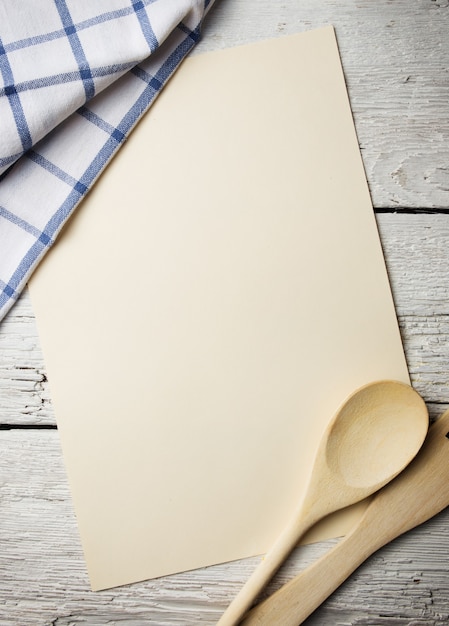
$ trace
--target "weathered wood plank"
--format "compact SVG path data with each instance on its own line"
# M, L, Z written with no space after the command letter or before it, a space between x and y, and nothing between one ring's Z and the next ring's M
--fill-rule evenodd
M50 400L50 395L43 357L35 321L28 293L26 290L19 300L6 317L0 324L0 424L54 424L55 422Z
M412 382L415 387L429 404L432 417L436 416L449 400L449 215L426 215L380 214L377 219L403 341ZM444 405L435 407L431 406L433 402Z

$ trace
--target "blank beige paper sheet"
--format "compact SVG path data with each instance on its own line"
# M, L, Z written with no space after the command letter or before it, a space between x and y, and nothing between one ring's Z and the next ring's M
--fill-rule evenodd
M410 381L352 118L333 28L329 28L196 56L186 60L89 195L37 271L30 284L73 499L92 587L100 589L266 552L302 496L321 434L339 405L357 386L382 377ZM330 536L345 532L352 520L333 517L324 532Z

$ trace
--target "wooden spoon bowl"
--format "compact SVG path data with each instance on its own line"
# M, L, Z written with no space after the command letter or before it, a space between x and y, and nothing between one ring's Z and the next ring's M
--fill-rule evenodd
M424 402L411 386L394 381L381 381L362 387L348 397L332 421L324 438L325 444L325 461L334 481L339 478L345 486L376 491L398 474L409 462L422 444L428 428L428 415Z

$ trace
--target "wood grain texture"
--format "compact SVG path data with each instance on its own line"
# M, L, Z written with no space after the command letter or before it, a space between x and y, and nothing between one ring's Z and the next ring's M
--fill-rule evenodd
M379 212L377 217L411 376L415 387L424 397L433 419L449 406L449 215L443 213L449 208L449 2L445 0L321 0L287 0L277 3L266 0L218 0L205 24L204 36L194 53L290 34L331 23L335 26L363 158L375 208L399 212L387 214ZM56 430L38 430L33 427L55 424L46 374L30 301L26 292L0 326L0 425L28 426L32 429L0 430L0 626L59 626L120 624L124 626L214 624L260 560L255 558L103 592L90 593ZM442 626L449 623L449 509L429 522L402 537L370 558L351 578L306 621L307 626ZM334 542L326 542L297 550L269 587L268 594L321 554ZM411 210L437 209L437 214L410 214Z

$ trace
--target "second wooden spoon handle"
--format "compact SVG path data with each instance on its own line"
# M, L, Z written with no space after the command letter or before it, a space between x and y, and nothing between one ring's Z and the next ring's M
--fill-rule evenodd
M244 626L272 626L276 625L289 626L297 626L301 623L330 595L347 579L368 556L363 548L363 538L358 532L347 536L328 552L263 602L256 606L241 623Z

